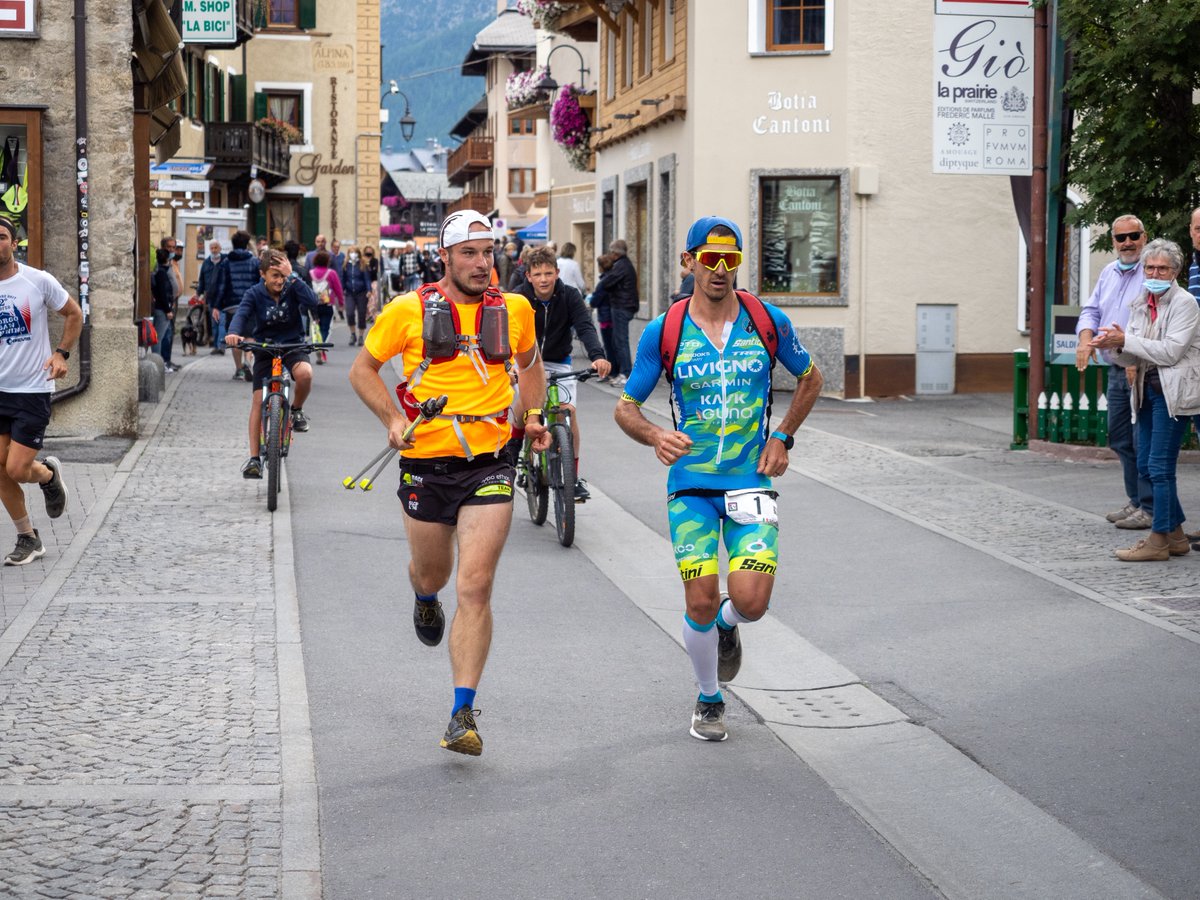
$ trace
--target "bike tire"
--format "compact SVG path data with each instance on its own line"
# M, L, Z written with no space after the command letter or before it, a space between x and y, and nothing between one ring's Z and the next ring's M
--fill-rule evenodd
M560 544L565 547L569 547L573 544L575 525L575 503L574 492L576 480L576 470L572 436L569 426L562 424L556 424L551 427L552 443L548 453L551 487L554 493L554 508L557 534Z
M530 518L534 525L540 526L545 523L548 512L548 486L542 464L545 455L530 450L522 453L521 462L526 474L525 490Z
M265 450L267 474L267 506L269 511L276 511L281 475L284 407L282 396L273 394L268 397L266 407L266 445Z

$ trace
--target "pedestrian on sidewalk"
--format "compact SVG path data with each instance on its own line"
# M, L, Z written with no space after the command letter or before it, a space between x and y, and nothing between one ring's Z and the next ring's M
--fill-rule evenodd
M253 322L252 340L261 343L284 344L302 343L310 339L302 315L315 313L318 302L312 290L292 269L288 257L281 251L267 249L260 257L261 282L246 292L232 320L225 342L234 347L241 342L243 330ZM249 434L250 456L241 469L245 479L261 479L261 408L264 385L271 375L273 357L268 353L253 350L253 393L249 416ZM312 369L308 354L301 350L291 350L283 356L283 363L293 379L292 424L295 432L309 431L309 421L302 408L312 387Z
M1162 238L1149 242L1142 255L1143 289L1132 303L1127 330L1118 325L1103 327L1090 345L1115 352L1116 362L1136 370L1131 389L1137 436L1139 476L1147 479L1153 488L1153 518L1150 535L1130 548L1114 551L1121 561L1164 561L1191 551L1182 527L1185 517L1177 496L1176 464L1189 417L1200 414L1200 309L1191 294L1176 283L1185 259L1178 244Z
M174 320L176 312L176 297L171 266L171 254L167 249L159 248L156 252L156 268L151 277L153 323L160 340L156 349L163 362L165 371L170 374L179 370L172 362L172 355L174 332Z
M209 243L209 255L203 261L197 283L196 295L204 300L207 312L205 334L201 335L202 339L207 338L212 347L211 354L219 355L224 353L223 336L218 334L220 316L219 311L211 302L218 269L225 257L219 241L214 240Z
M259 259L248 249L253 237L245 230L238 230L231 237L232 250L218 267L213 290L218 293L213 302L221 312L219 331L225 344L230 344L226 339L234 316L245 294L261 281ZM235 346L232 353L234 368L233 380L252 381L252 371L243 356L243 352Z
M532 308L524 298L489 289L493 265L492 225L486 217L472 210L451 214L441 225L438 243L447 274L440 282L398 297L384 309L351 367L350 380L357 394L386 427L389 445L401 452L401 497L410 552L408 573L415 594L414 625L419 641L436 647L442 639L446 621L438 596L450 579L457 551L456 609L450 631L449 645L454 691L452 714L440 746L460 754L479 755L483 749L473 706L492 638L491 592L497 565L511 525L515 469L502 450L511 433L507 415L515 394L508 372L514 358L526 430L537 450L547 449L551 440L538 407L545 393L545 376L537 350ZM411 441L404 438L411 418L398 407L378 371L392 357L401 357L406 387L404 407L416 419L415 403L447 395L449 401L439 417L418 425Z
M367 262L360 254L357 246L348 247L346 261L340 273L345 298L346 320L350 330L350 347L360 343L360 333L364 339L368 329L367 316L369 298L373 285Z
M1139 476L1137 457L1137 436L1134 428L1130 392L1131 373L1116 360L1116 353L1107 349L1098 352L1091 342L1099 329L1116 325L1124 329L1129 319L1131 302L1142 294L1144 277L1140 257L1146 243L1145 229L1140 219L1133 215L1121 215L1111 225L1113 247L1118 258L1103 269L1092 293L1081 309L1076 328L1077 339L1076 364L1078 371L1084 371L1095 356L1107 365L1108 445L1120 459L1127 502L1122 508L1106 514L1106 519L1122 529L1137 530L1151 528L1153 508L1153 492L1150 482Z
M629 340L629 324L639 309L640 303L636 270L628 255L628 246L625 240L619 239L611 242L609 249L614 258L612 267L602 275L595 291L605 297L611 309L612 332L615 357L611 359L614 366L613 384L619 387L624 384L632 369L632 364Z
M51 416L51 396L54 381L67 373L69 356L82 330L83 316L80 306L52 275L16 261L17 227L10 219L0 217L0 331L5 339L4 353L0 358L0 499L17 529L16 547L4 557L4 565L24 565L45 554L44 546L27 510L23 485L37 483L41 488L48 518L60 518L66 507L68 496L59 460L51 455L37 459ZM48 309L54 309L64 320L63 334L55 350L51 351Z
M683 639L700 690L691 718L690 735L703 741L726 740L725 707L719 682L732 680L740 669L742 652L738 625L759 620L768 609L777 563L778 520L771 478L785 474L795 434L817 400L824 380L785 314L747 292L735 292L734 281L744 254L739 226L724 217L702 217L689 228L686 241L688 259L695 261L695 294L646 326L638 345L636 361L615 412L616 423L634 440L653 447L660 462L670 467L667 482L669 527L685 595ZM680 416L678 430L666 430L647 419L640 409L664 373L672 389L672 401ZM776 359L799 379L790 404L777 429L770 431L770 372ZM723 537L729 559L728 590L723 597L719 582L719 544Z

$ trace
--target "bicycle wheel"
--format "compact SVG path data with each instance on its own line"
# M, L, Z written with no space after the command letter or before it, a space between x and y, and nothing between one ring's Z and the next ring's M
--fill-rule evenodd
M282 452L284 406L282 397L278 394L270 394L266 402L265 421L266 446L265 450L267 474L267 505L270 512L277 508L277 497L280 486Z
M575 519L575 503L574 494L576 474L572 435L569 426L562 424L556 424L551 427L552 442L548 455L551 486L554 492L554 508L558 541L565 547L569 547L573 543Z
M548 509L548 487L542 464L544 454L534 452L530 449L526 449L521 455L520 464L526 473L526 480L525 487L528 509L531 520L535 525L542 526L546 521Z

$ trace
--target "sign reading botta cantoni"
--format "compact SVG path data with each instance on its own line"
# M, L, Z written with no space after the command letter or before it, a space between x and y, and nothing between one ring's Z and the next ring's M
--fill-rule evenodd
M1033 11L1028 0L935 0L934 30L933 129L933 173L951 174L1028 175L1032 173L1033 27Z

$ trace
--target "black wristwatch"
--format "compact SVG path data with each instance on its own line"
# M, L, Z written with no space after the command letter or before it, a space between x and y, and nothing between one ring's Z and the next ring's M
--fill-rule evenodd
M64 360L69 360L70 356L70 351L60 347L56 348L55 352L61 354Z
M789 435L779 431L773 431L770 436L782 442L787 450L791 450L793 448L795 439L793 435Z

